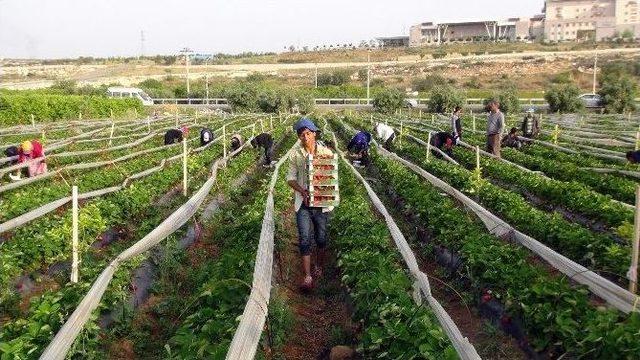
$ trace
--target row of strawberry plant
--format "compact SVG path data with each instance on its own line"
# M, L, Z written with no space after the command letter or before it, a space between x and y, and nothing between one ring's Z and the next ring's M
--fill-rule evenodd
M262 221L263 212L269 182L264 173L259 173L248 180L246 186L232 189L229 197L233 202L228 203L209 220L205 222L204 227L212 232L211 236L203 239L203 246L215 246L219 255L214 258L203 259L201 263L173 264L170 271L180 274L180 284L176 290L174 278L166 278L155 291L164 299L152 309L158 317L173 319L170 323L162 323L162 335L158 336L148 333L146 329L136 332L136 352L172 358L196 357L201 358L223 358L233 337L238 320L250 291L251 278ZM295 138L288 130L286 137L277 150L277 155L281 156L294 144ZM114 336L128 336L131 323L128 327L118 329ZM281 207L284 200L282 191L276 191L276 204ZM280 189L284 186L281 181L276 189ZM142 319L135 322L146 321L150 319Z
M372 209L370 202L364 189L352 173L343 166L340 170L341 202L332 218L330 230L331 239L337 251L338 263L343 275L342 282L347 288L354 305L353 318L363 324L358 351L363 357L392 358L426 358L453 359L457 358L456 352L431 310L425 305L421 306L416 304L410 294L412 290L412 279L402 265L402 261L390 237L390 233L384 222L380 221Z
M3 198L0 202L0 221L5 221L19 215L27 212L37 207L69 195L70 191L70 183L77 185L80 193L101 189L121 184L128 176L158 165L161 160L182 153L182 147L178 145L163 148L159 142L150 141L133 150L123 150L130 153L152 148L158 147L157 151L145 154L142 156L105 166L108 168L112 168L116 171L104 171L104 168L98 168L66 171L59 176L48 179L47 186L42 186L42 182L35 182L3 193ZM90 162L112 160L117 158L111 153L91 155ZM78 156L65 158L68 163L76 163L84 157ZM199 146L197 139L192 138L188 143L188 147ZM55 170L52 166L50 170Z
M474 295L483 294L482 302L487 302L494 298L502 302L511 316L503 318L502 322L511 322L513 317L521 320L535 349L553 358L563 354L570 357L589 356L597 359L610 354L612 358L631 359L640 349L640 341L634 335L640 328L640 317L636 312L628 316L616 311L592 305L587 288L572 285L567 279L548 272L546 268L531 261L528 251L516 245L507 243L489 234L482 224L463 209L459 209L454 201L442 195L440 191L400 164L379 156L373 150L372 155L373 164L380 173L380 180L384 180L385 186L394 190L405 200L405 207L418 216L417 222L427 227L435 246L442 246L461 256L464 266L457 268L458 276L471 279ZM457 285L461 290L469 292L468 283L462 280ZM433 254L433 246L428 251Z
M45 293L40 299L45 303L52 296L56 296L64 301L58 301L50 323L46 324L46 331L35 333L26 331L34 322L38 323L38 309L44 304L38 301L33 303L28 313L30 317L17 320L12 325L10 333L20 335L6 343L13 347L28 344L33 354L37 353L36 349L41 349L50 340L53 334L73 310L75 306L102 268L107 265L108 259L113 256L98 255L98 263L91 262L83 264L81 271L84 280L82 284L63 288L62 292L65 296L61 297L59 292ZM136 238L141 237L160 223L165 218L156 209L147 207L153 198L162 193L162 186L158 186L164 181L170 188L170 181L175 181L179 178L180 166L176 166L173 174L164 172L162 177L153 176L157 179L148 178L146 182L149 186L146 192L137 194L137 208L132 210L130 202L113 203L114 209L123 210L131 215L138 214L133 219L140 221ZM139 264L139 259L119 270L110 286L109 290L101 302L100 311L108 309L112 305L125 299L131 277L130 271ZM207 151L208 156L199 156L191 160L189 164L193 174L197 174L192 179L192 185L199 186L203 183L208 174L208 170L214 155ZM89 344L99 342L97 325L92 322L84 331L82 336L77 340L73 351L81 353L83 357L89 355L84 351ZM120 246L113 247L110 252L114 255L123 249L127 244L120 244ZM113 217L117 214L109 214Z
M617 202L613 201L608 197L593 191L587 187L575 181L567 182L546 178L537 174L520 170L510 165L489 157L481 157L480 161L482 173L490 179L498 179L498 184L505 183L513 186L509 187L521 193L531 193L554 205L561 206L573 212L584 215L592 219L600 221L610 228L614 230L622 226L628 227L633 221L633 210ZM455 148L454 158L471 170L476 166L475 154L471 150Z
M53 263L68 255L68 233L70 235L71 215L68 211L61 214L51 214L35 220L26 226L17 229L12 235L11 240L0 243L2 250L0 256L3 261L3 271L0 275L0 283L5 290L3 296L11 295L13 292L8 285L15 275L21 271L38 268L45 264ZM137 181L127 188L102 198L91 200L80 209L80 230L81 244L86 247L93 242L97 235L102 233L108 224L115 226L137 210L147 208L149 199L154 195L167 190L181 179L181 164L173 163L159 172ZM208 167L207 163L217 154L221 153L222 145L216 144L210 148L190 159L188 170L190 174L195 174L203 169ZM107 171L118 171L116 168ZM143 186L148 183L152 186Z
M215 273L217 259L205 251L201 257L190 250L186 251L178 249L177 242L181 234L164 241L165 256L159 266L158 282L153 285L151 295L156 299L151 307L144 307L144 312L137 314L131 309L116 321L115 326L93 332L86 342L87 335L77 339L73 351L82 356L90 356L97 353L109 352L114 343L122 341L121 337L134 344L136 353L146 356L162 357L165 350L164 345L179 324L179 315L168 315L172 311L187 315L189 307L185 307L185 299L198 293L200 285L209 280L212 273ZM234 214L242 210L244 202L238 194L242 191L252 191L255 178L246 171L255 160L255 154L248 148L230 161L228 166L218 172L214 198L218 199L222 196L240 201L239 203L233 202L230 207L223 210ZM144 317L147 311L157 311L163 312L161 317L167 319L166 327L161 330L162 334L139 331L140 324L152 320ZM220 217L210 219L203 219L202 230L204 234L221 232L221 236L225 236L225 230L218 228ZM250 178L240 190L235 186L233 181L244 174ZM103 300L104 304L109 304L111 308L127 307L126 300L121 300L119 304L111 304ZM208 239L195 246L193 251L207 247ZM274 131L274 138L280 138L283 132L281 128ZM287 148L293 138L290 134L285 141ZM159 302L159 297L165 300Z
M537 209L520 195L501 188L486 181L478 181L477 175L473 172L450 163L431 158L427 162L425 149L405 140L397 149L398 154L413 161L426 170L458 189L476 197L479 202L522 232L533 237L562 254L574 260L595 271L610 275L612 273L618 276L615 280L621 281L626 273L629 260L630 247L617 244L611 237L600 234L596 234L577 224L571 223L563 218L561 214L547 212Z

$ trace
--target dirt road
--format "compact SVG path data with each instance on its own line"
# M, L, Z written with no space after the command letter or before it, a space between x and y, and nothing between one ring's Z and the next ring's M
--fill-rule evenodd
M131 85L147 79L161 79L170 74L184 74L184 66L152 66L116 65L105 67L92 65L72 66L53 66L40 65L30 66L3 67L2 71L7 75L25 74L31 72L50 78L75 80L81 85L98 85L116 83L124 85ZM461 61L506 62L521 60L526 57L550 58L561 57L590 57L596 54L604 56L616 54L635 55L640 55L640 48L586 50L580 51L545 52L536 51L504 54L454 56L441 59L421 59L417 56L405 56L396 61L371 62L373 67L389 67L416 64L423 65L443 65ZM302 63L284 64L280 63L264 64L243 64L196 66L191 67L190 78L198 79L206 76L243 77L253 73L270 73L275 74L282 72L334 68L361 68L367 66L367 62L340 62L336 63ZM34 80L30 81L16 81L0 83L0 88L15 89L35 89L51 86L55 80Z

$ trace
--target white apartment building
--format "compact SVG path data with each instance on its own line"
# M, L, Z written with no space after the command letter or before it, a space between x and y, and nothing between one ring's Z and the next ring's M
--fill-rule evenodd
M512 18L505 20L493 20L469 22L441 23L425 22L411 27L409 37L409 46L437 45L454 41L458 42L486 40L531 41L535 40L556 41L570 41L594 39L599 41L630 33L635 37L640 37L640 27L639 0L546 0L542 14L531 17Z

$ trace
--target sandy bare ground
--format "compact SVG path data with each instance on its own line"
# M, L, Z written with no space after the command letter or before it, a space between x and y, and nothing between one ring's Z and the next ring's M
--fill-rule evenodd
M135 84L147 79L161 79L170 74L184 76L184 66L166 66L122 64L113 66L103 65L43 65L4 67L2 71L9 78L32 73L39 77L44 77L48 80L30 80L25 76L25 81L4 81L0 82L0 88L15 89L36 89L50 86L57 80L75 80L81 85L98 85L116 83L127 85ZM442 59L421 59L417 56L404 56L395 61L371 62L374 67L390 67L416 64L423 66L433 66L450 64L462 61L480 61L486 63L508 63L512 61L532 57L550 59L584 57L595 56L596 52L600 55L605 56L618 54L633 55L640 55L640 48L629 48L625 49L615 49L551 52L541 52L537 51L502 54L458 56L452 56ZM294 71L336 68L355 68L368 66L366 62L339 62L337 63L303 63L285 64L281 63L263 64L244 64L196 66L191 67L190 78L195 79L203 78L205 75L227 77L243 77L253 73L275 74Z

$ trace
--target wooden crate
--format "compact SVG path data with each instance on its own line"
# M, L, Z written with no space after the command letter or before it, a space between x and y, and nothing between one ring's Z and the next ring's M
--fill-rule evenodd
M339 159L336 153L331 158L316 157L309 155L307 163L309 191L310 198L309 203L309 207L336 207L339 203L338 163Z

